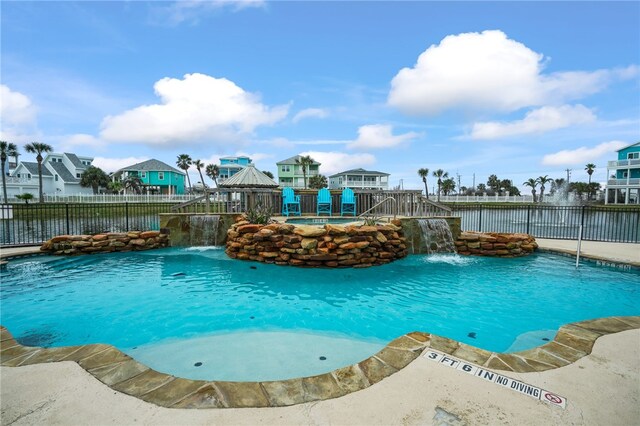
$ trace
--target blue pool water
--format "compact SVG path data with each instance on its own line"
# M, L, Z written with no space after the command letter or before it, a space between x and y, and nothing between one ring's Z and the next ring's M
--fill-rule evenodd
M519 350L542 344L563 324L596 317L640 314L640 273L597 266L586 261L577 270L571 258L544 254L512 259L499 259L445 255L414 255L387 265L365 269L302 269L229 259L220 248L173 248L143 252L73 257L34 257L10 261L7 270L0 273L0 321L25 345L58 346L97 343L111 343L157 370L185 377L224 380L269 380L312 375L366 359L395 337L416 330L438 334L489 350Z
M355 222L361 222L361 219L354 217L325 217L311 218L308 217L304 218L287 218L285 223L294 224L321 225L329 223L330 224L345 224Z

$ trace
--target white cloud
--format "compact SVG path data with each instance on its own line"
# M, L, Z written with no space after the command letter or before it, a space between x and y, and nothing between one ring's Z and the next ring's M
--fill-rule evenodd
M420 55L414 67L401 69L391 82L392 87L388 97L389 104L411 114L430 115L454 108L470 110L510 112L526 107L565 102L598 92L608 85L613 78L630 78L638 73L637 67L613 70L600 70L592 72L562 72L542 74L546 58L519 42L509 39L503 31L493 30L480 33L465 33L447 36L437 45L432 45Z
M161 7L154 10L156 21L173 26L185 23L197 24L202 17L208 14L218 12L224 9L229 9L234 12L253 7L264 7L267 3L263 0L180 0L172 3L168 6Z
M122 168L136 164L145 161L149 159L149 157L137 157L115 158L99 157L95 157L92 164L108 173L114 172Z
M62 137L58 143L58 149L62 151L69 151L73 152L78 149L86 151L88 149L98 149L102 150L106 147L106 143L92 135L88 134L75 134L71 135Z
M606 155L610 155L622 148L629 145L629 143L620 141L608 141L591 148L587 147L582 147L571 150L563 150L556 153L550 154L544 156L542 162L543 165L563 166L576 165L583 165L590 162L594 162L598 159Z
M30 99L25 95L17 91L13 91L6 85L0 84L0 114L2 121L2 127L19 125L32 124L35 122L36 116L36 110Z
M376 158L371 154L366 153L356 154L350 154L339 152L306 151L299 154L304 156L308 155L321 164L320 168L320 172L324 175L328 176L336 173L355 168L366 168L376 163Z
M320 119L328 117L328 113L325 109L317 108L308 108L300 111L293 117L292 122L296 123L305 118L320 118Z
M236 142L244 135L250 134L258 126L272 124L284 118L288 111L288 105L283 105L270 108L262 104L257 95L247 92L228 79L211 77L207 75L195 73L185 75L183 79L164 78L155 83L154 90L162 102L158 104L140 106L117 115L104 118L101 127L100 137L104 140L118 142L138 142L151 145L170 145L178 142L195 144L205 142L210 145L228 146L230 142Z
M362 126L358 129L358 137L354 142L349 144L347 148L359 150L389 148L397 146L405 142L408 142L420 136L421 135L415 132L410 132L399 135L392 135L392 125L375 124Z
M511 122L484 122L474 123L471 133L472 139L492 139L529 134L541 133L578 124L582 124L592 122L596 120L595 114L588 108L582 105L563 105L559 107L548 106L533 110L527 113L524 119Z

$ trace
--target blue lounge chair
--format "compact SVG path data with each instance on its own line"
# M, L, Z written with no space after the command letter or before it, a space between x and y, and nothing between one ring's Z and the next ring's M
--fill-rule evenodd
M356 201L353 190L349 188L345 188L342 192L341 199L341 216L346 214L356 216Z
M288 187L284 187L282 191L282 197L283 203L282 210L282 214L287 217L291 214L301 216L300 203L300 195L296 196L292 188Z
M332 201L330 192L327 188L323 188L318 191L317 200L317 215L319 216L323 214L328 214L330 217L332 214Z

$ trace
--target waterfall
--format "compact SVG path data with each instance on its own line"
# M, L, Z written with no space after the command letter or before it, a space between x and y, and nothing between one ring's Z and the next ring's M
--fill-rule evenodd
M422 237L426 250L426 254L439 253L454 253L456 252L452 234L449 225L445 219L433 218L428 219L418 219L418 223L422 231Z
M218 215L194 215L190 217L190 242L191 246L210 246L217 245L217 238L220 216Z

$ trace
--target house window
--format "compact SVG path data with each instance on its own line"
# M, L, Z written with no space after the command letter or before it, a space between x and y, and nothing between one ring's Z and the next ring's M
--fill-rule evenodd
M282 168L282 172L290 172L290 166L288 165L283 165Z
M55 175L55 181L57 182L59 180L59 176L57 175Z
M140 173L140 177L142 178L146 178L146 173L147 172L143 171Z
M627 159L639 159L640 157L640 152L632 152L627 154Z
M160 180L164 180L164 172L158 172L158 179Z
M626 179L628 177L628 173L629 172L625 171L622 173L622 177Z
M81 174L80 173L76 173L76 178L81 178Z
M27 176L27 180L28 178L30 180L32 177L31 173L30 175L29 173Z

